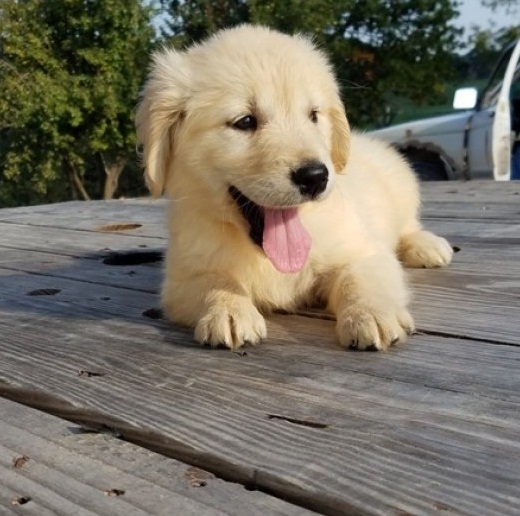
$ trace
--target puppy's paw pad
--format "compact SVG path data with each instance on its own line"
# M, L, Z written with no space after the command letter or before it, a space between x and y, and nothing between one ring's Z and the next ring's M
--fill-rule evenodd
M267 336L266 324L264 319L253 304L249 302L242 302L238 307L236 303L232 306L213 306L207 312L198 322L195 329L195 339L200 342L214 347L219 346L224 346L233 350L240 348L245 344L257 344L261 340Z
M403 237L399 245L399 257L401 261L405 266L415 268L428 268L445 267L451 262L453 254L453 249L446 239L438 236L428 231L420 230Z
M354 308L345 310L342 314L338 315L336 329L340 343L344 348L363 351L383 351L395 344L406 341L407 335L414 331L413 320L407 310L402 309L393 311L378 309L363 308L359 309Z

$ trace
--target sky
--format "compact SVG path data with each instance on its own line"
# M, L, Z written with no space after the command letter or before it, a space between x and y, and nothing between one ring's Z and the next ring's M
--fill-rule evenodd
M508 13L506 8L498 8L494 11L481 5L481 0L458 0L462 3L459 8L460 14L459 18L453 21L454 25L461 27L465 29L465 37L469 34L473 25L477 25L483 29L493 28L494 29L499 29L502 27L520 24L520 0L517 1L519 5L513 13ZM160 27L161 21L159 18L155 23Z
M480 0L463 0L459 9L461 14L458 20L454 21L455 25L462 27L466 29L465 34L467 34L472 25L477 25L485 29L494 24L494 28L499 29L500 27L514 25L520 23L520 8L518 8L514 14L508 14L506 8L498 8L494 11L488 8L482 7ZM514 17L518 17L518 21L515 23Z

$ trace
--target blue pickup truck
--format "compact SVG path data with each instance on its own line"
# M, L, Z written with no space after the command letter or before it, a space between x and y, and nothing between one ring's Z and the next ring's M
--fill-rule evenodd
M485 88L479 93L476 88L462 88L455 92L453 107L459 111L448 115L424 119L391 126L369 133L391 143L409 160L419 177L424 180L434 180L488 178L499 180L520 179L520 39L511 44L505 49L494 70Z

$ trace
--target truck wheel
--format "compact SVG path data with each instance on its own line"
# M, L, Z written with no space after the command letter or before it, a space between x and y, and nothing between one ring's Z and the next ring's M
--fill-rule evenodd
M409 148L402 151L404 155L419 178L424 181L443 181L449 179L448 174L446 169L446 165L439 155L434 152L424 149L419 149Z
M421 161L412 161L411 166L418 176L420 180L425 181L442 181L449 180L445 169L441 162Z

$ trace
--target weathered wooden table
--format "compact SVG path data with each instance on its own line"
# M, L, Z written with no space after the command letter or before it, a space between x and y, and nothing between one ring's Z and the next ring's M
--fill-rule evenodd
M157 318L161 265L157 258L165 248L164 201L134 200L64 204L0 210L0 514L198 515L343 514L409 515L416 514L519 515L520 505L520 184L511 183L471 182L424 184L424 218L426 226L448 237L460 249L450 270L410 270L415 296L413 311L419 331L406 345L385 353L343 352L334 342L333 321L321 314L272 316L268 321L269 340L243 354L203 348L193 342L190 333Z

